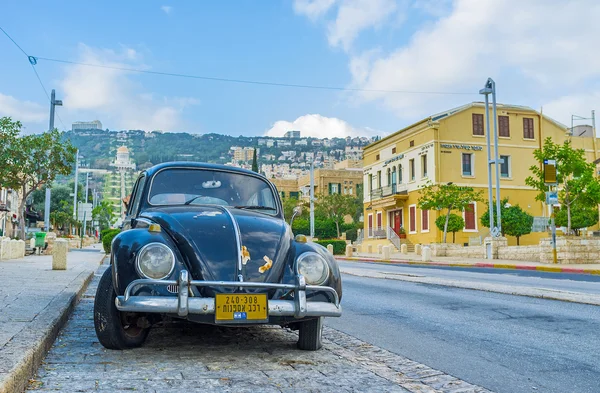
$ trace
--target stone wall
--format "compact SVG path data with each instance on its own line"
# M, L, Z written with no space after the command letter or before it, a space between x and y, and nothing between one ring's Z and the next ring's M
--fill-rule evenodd
M556 242L557 256L557 263L562 264L586 264L599 263L600 259L600 239L596 238L574 237L558 237ZM543 238L540 243L540 262L545 263L553 263L553 251L551 238Z
M434 256L460 257L471 258L480 258L484 257L484 248L481 246L469 246L465 247L461 245L457 244L448 243L446 244L431 244L432 254Z
M508 260L529 261L540 262L540 245L533 245L531 246L514 246L498 247L498 259L503 260Z

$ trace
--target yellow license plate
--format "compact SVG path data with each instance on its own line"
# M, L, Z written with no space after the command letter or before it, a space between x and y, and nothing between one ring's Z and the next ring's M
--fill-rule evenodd
M268 302L266 294L216 294L215 303L215 318L216 322L236 323L243 323L268 322Z

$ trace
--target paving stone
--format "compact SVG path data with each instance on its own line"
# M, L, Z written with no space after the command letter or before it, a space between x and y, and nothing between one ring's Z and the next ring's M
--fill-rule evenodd
M270 326L228 328L220 326L201 325L178 321L167 322L153 328L143 348L124 351L106 350L98 343L93 326L93 299L101 271L99 271L30 385L28 390L40 392L60 391L71 392L159 392L182 391L257 392L425 392L457 393L461 391L481 393L488 391L426 366L384 350L328 327L324 331L324 347L316 352L296 350L297 332Z

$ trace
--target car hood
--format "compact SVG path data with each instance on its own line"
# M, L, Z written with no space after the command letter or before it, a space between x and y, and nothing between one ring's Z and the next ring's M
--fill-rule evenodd
M215 206L193 205L155 208L145 211L141 216L158 223L175 241L189 268L194 279L217 281L238 281L238 275L242 273L244 281L261 282L280 282L290 249L292 236L290 228L282 219L253 211ZM245 246L249 254L249 259L239 272L239 256L235 228L236 224L241 234L241 246ZM273 261L269 269L260 268L267 263L267 260Z

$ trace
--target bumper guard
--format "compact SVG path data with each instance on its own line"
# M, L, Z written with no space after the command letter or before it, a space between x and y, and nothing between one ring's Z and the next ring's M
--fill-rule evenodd
M117 296L115 302L117 309L124 312L143 312L176 314L181 317L185 317L189 314L210 315L215 313L215 299L211 297L189 297L189 287L263 288L268 289L285 289L294 291L294 300L268 300L268 316L292 316L297 318L321 316L328 317L341 317L342 310L337 292L332 287L322 286L306 285L304 276L297 274L295 284L286 284L224 281L202 281L190 280L188 271L184 270L179 273L178 281L170 280L140 279L132 281L126 288L123 296ZM178 297L162 296L131 296L132 289L141 285L158 285L163 286L178 285ZM306 301L306 291L319 291L332 293L335 302Z

